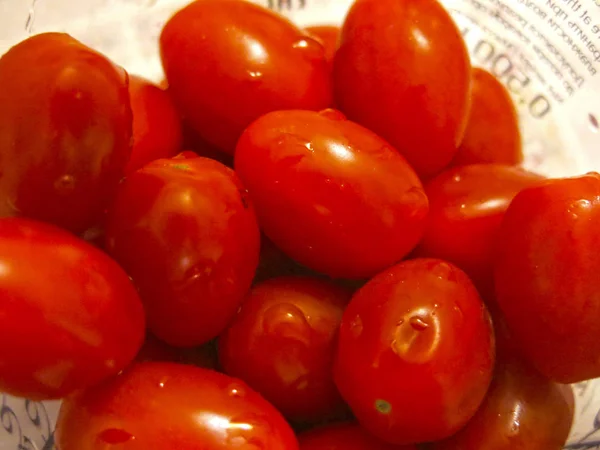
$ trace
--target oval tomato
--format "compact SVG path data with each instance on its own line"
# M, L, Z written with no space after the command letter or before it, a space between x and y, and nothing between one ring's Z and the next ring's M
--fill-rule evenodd
M523 161L522 146L517 112L509 93L503 85L490 73L483 69L474 68L472 74L472 83L471 106L467 127L461 144L453 160L452 165L463 165L479 163L497 163L511 165L518 165Z
M282 111L267 114L248 127L238 142L234 164L236 171L247 187L255 204L262 230L283 251L305 266L333 277L350 278L368 277L398 261L414 247L422 235L428 204L420 181L402 156L386 142L370 131L344 118L339 112L328 110L321 113L306 111Z
M334 378L340 392L361 424L378 438L394 444L407 444L438 440L454 434L473 416L483 399L490 382L494 361L494 336L489 315L474 286L462 271L448 263L433 259L416 259L400 263L374 277L354 295L343 316L334 371Z
M12 48L0 60L0 217L13 216L24 216L53 223L75 232L82 232L100 221L105 208L113 196L129 158L132 121L128 90L128 77L124 70L113 65L109 60L65 34L47 33L31 37Z
M132 450L172 450L176 449L195 450L261 449L278 450L298 450L298 445L294 433L277 410L241 381L210 370L184 365L169 363L140 363L131 367L118 376L98 386L74 395L63 402L57 423L56 440L58 448L62 450L103 450L111 447Z
M429 445L425 449L432 450L562 450L568 438L574 414L574 400L571 386L554 383L530 368L521 361L512 357L499 358L491 386L482 405L476 414L462 430L446 440Z
M169 95L165 91L144 78L132 75L130 79L129 89L133 119L133 144L132 153L125 172L129 174L154 160L173 156L180 151L182 143L182 131L179 116Z
M170 90L176 103L193 128L207 141L229 153L233 153L237 140L246 126L266 112L284 109L321 109L330 106L332 97L330 71L322 44L305 34L288 20L268 9L243 0L198 0L179 11L164 27L160 40L162 59Z
M159 338L174 346L198 346L217 336L233 316L251 284L258 262L260 236L253 208L244 187L232 170L214 160L198 157L188 159L175 158L153 161L131 175L123 182L109 215L106 233L106 249L128 272L137 286L145 306L150 330Z
M581 177L549 180L521 191L509 206L500 228L498 243L499 253L495 271L495 288L497 300L518 348L543 375L563 383L572 383L600 376L600 328L597 323L600 318L600 303L594 300L600 291L600 227L600 174L592 173Z
M85 388L119 372L133 360L143 341L145 328L143 308L138 296L128 277L116 263L100 251L69 233L51 225L20 218L5 218L0 220L0 338L5 344L0 354L0 391L37 400L63 397L77 389Z
M417 450L413 445L403 446L398 446L380 441L368 433L359 425L355 423L344 423L326 426L303 433L298 436L300 446L300 450Z
M468 53L459 31L448 13L437 0L357 0L351 8L342 27L340 44L334 60L334 85L336 105L351 119L369 128L387 140L405 156L419 175L427 177L434 174L450 163L462 139L468 116L471 73Z
M219 358L225 372L242 379L261 394L289 419L316 422L333 416L344 407L331 375L337 333L344 308L350 297L349 292L325 281L306 277L282 277L269 280L255 286L246 297L235 319L219 339Z
M453 263L466 272L475 283L487 300L493 297L493 263L497 241L498 228L505 212L514 196L522 189L543 180L541 176L508 165L483 164L465 166L448 169L427 183L425 188L430 204L430 210L424 236L417 249L416 255L440 258Z

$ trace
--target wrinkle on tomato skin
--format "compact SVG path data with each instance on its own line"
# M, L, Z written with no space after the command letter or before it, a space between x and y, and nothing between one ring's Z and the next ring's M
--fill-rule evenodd
M56 224L75 232L80 232L100 222L103 213L118 185L129 157L132 119L128 91L128 76L124 70L112 64L109 60L65 34L55 33L44 33L27 39L14 47L0 59L0 164L11 169L0 173L0 216L26 216ZM37 69L23 71L23 67Z

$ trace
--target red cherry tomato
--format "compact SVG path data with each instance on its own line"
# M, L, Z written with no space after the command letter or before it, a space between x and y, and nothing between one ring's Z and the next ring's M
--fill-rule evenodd
M230 326L219 338L219 359L226 373L242 379L259 392L289 419L319 421L333 416L343 408L343 402L334 384L331 374L337 333L343 310L350 297L349 292L325 281L304 277L282 277L269 280L255 286L245 299L238 314Z
M332 65L337 48L340 35L340 27L333 25L321 25L319 26L310 26L305 29L306 32L320 40L325 50L325 57Z
M191 366L168 363L141 363L131 367L120 375L98 386L74 395L63 402L58 419L56 435L57 446L62 450L103 450L109 448L120 448L130 450L254 450L258 448L272 450L298 450L298 445L294 433L277 410L241 381L213 371Z
M350 9L342 29L340 43L334 62L334 84L336 105L351 119L369 128L387 140L402 153L421 177L433 175L450 163L463 136L468 117L471 70L468 53L459 31L448 13L437 0L357 0Z
M127 74L104 57L65 34L45 33L30 38L13 47L0 60L0 217L13 216L25 216L53 223L75 232L82 232L99 222L105 208L114 194L130 155L131 111L129 102Z
M131 157L126 169L127 175L154 160L173 156L181 149L182 141L182 133L179 115L174 106L170 96L162 89L141 77L131 75L130 80L129 90L133 115L133 147Z
M63 397L77 389L85 388L119 372L133 360L143 341L145 325L142 305L136 292L128 277L117 264L100 251L69 233L51 225L20 218L0 218L0 338L4 344L0 357L0 391L37 400Z
M303 433L298 436L300 446L300 450L417 450L413 445L399 446L380 441L368 433L359 425L355 423L344 423L326 426Z
M523 160L521 137L519 127L518 115L510 95L502 84L491 73L479 68L474 68L472 74L472 84L471 107L467 127L461 144L453 161L453 165L462 165L480 163L497 163L511 165L519 165Z
M494 342L492 328L488 313L472 283L462 271L448 263L433 259L416 259L400 263L374 277L354 295L343 316L333 377L341 393L361 424L378 438L394 444L406 444L438 440L454 434L473 416L483 399L490 382L494 360Z
M346 119L338 111L329 110L319 113L308 111L282 111L267 114L248 127L240 139L236 151L234 165L239 176L245 183L256 206L259 221L265 234L283 251L305 266L333 277L352 278L368 277L401 259L415 246L422 235L428 204L420 181L402 156L386 142L370 131Z
M554 383L514 358L500 360L486 398L477 413L465 427L449 439L426 446L428 450L562 450L569 435L574 413L574 400L571 386Z
M119 262L132 277L145 304L150 330L159 338L172 345L186 347L201 345L219 334L233 316L251 284L258 262L260 236L254 212L246 191L232 170L215 161L205 158L197 157L189 159L156 160L129 176L122 185L109 216L106 234L106 250Z
M285 109L307 109L318 110L330 106L332 97L330 71L322 44L307 35L286 19L270 10L243 0L197 0L180 11L165 25L160 39L162 60L172 95L181 111L196 131L209 142L229 153L233 153L237 140L243 131L251 122L267 112Z
M514 196L522 189L544 179L540 176L511 166L490 164L456 167L445 171L429 182L425 187L430 204L430 211L425 233L417 250L417 255L440 258L453 263L466 272L476 284L486 299L493 297L493 264L498 228L505 212Z
M554 380L565 384L600 377L600 328L597 323L600 316L600 303L594 300L600 291L600 227L600 174L592 173L576 178L550 180L523 190L514 199L506 213L501 226L498 243L499 253L495 271L495 284L497 301L504 315L508 326L520 350L541 373Z

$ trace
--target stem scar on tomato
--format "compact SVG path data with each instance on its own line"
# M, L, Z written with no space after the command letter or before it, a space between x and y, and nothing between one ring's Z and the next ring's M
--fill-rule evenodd
M388 402L385 400L381 399L377 399L375 402L375 407L377 411L381 413L386 415L390 413L392 409L392 405Z

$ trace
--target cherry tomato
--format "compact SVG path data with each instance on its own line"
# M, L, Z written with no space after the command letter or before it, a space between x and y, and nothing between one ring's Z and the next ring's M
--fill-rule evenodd
M408 444L443 439L457 432L475 413L482 401L490 382L494 360L494 339L489 315L476 290L464 272L449 263L433 259L416 259L400 263L374 277L354 295L343 316L339 337L337 356L334 367L334 378L340 392L361 424L378 438L394 444Z
M67 232L51 225L20 218L0 218L0 338L4 344L0 353L0 391L37 400L59 398L77 389L85 388L119 372L133 360L143 341L145 325L143 308L135 289L122 269L105 254Z
M160 40L162 61L173 98L181 111L196 131L210 143L229 153L233 153L237 140L243 131L251 122L267 112L285 109L306 109L317 110L328 107L332 101L330 70L322 44L307 35L286 19L270 10L243 0L197 0L180 11L165 25Z
M219 359L226 373L242 379L259 392L289 419L319 421L332 416L344 407L331 375L337 333L344 308L350 297L350 292L325 281L304 277L282 277L269 280L255 286L245 299L238 314L230 326L219 338Z
M600 174L592 173L581 177L550 180L523 190L516 196L505 214L499 233L498 245L499 253L495 271L495 285L497 301L504 315L508 326L521 351L541 373L558 382L572 383L600 376L600 328L597 323L600 316L600 303L594 300L600 291L600 252L600 227Z
M421 256L437 257L453 263L465 271L476 284L486 299L493 297L493 264L498 228L505 212L514 196L522 189L544 179L540 176L511 166L491 164L465 166L448 169L429 182L425 188L430 204L430 211L425 233L416 253Z
M359 425L355 423L340 423L319 428L300 434L298 438L300 446L300 450L417 450L413 445L403 446L394 445L380 441L368 433Z
M333 25L322 25L318 26L310 26L305 29L306 32L320 40L325 50L325 57L332 65L337 47L340 34L340 27Z
M149 332L142 347L136 357L136 361L141 362L147 362L151 361L162 362L171 362L185 364L190 364L209 369L218 369L218 362L215 345L210 342L199 347L189 348L179 348L171 346L161 341Z
M182 131L179 116L170 97L165 91L144 78L137 76L130 76L129 90L133 117L133 147L131 156L125 172L129 174L154 160L174 156L181 149L182 141Z
M336 105L351 119L372 130L387 140L405 156L419 175L427 177L436 173L450 163L462 139L468 118L471 71L468 53L459 31L448 13L437 0L357 0L351 8L342 27L340 43L334 62L334 85Z
M491 386L482 405L476 414L464 428L447 440L432 444L425 448L430 450L562 450L569 435L574 413L574 400L571 386L557 384L547 379L516 358L500 359Z
M34 36L13 47L0 60L0 217L23 216L53 223L75 232L82 232L99 222L105 208L113 196L129 158L132 121L128 92L128 77L124 70L113 65L109 60L65 34L46 33Z
M120 375L98 386L74 395L63 402L57 424L56 439L59 450L103 450L109 448L117 448L125 450L230 450L254 450L258 448L273 450L298 450L298 445L294 433L277 410L241 381L213 371L192 366L169 363L138 363Z
M157 337L174 346L190 347L200 345L217 336L233 316L251 284L258 262L260 236L253 208L244 187L232 170L215 161L206 158L197 157L189 159L180 158L157 160L130 175L123 183L110 212L106 233L106 249L128 272L137 286L145 306L150 329Z
M511 165L518 165L523 161L522 146L517 112L510 95L502 84L491 73L479 68L474 68L472 74L472 84L471 107L467 127L461 144L453 160L453 165L462 165L480 163L497 163Z
M248 127L240 139L236 151L234 164L236 171L245 183L255 204L262 230L282 250L303 265L333 277L350 278L368 277L398 261L416 245L422 234L428 207L427 199L416 175L402 156L386 142L370 131L350 121L337 111L327 110L320 113L308 111L282 111L267 114Z

